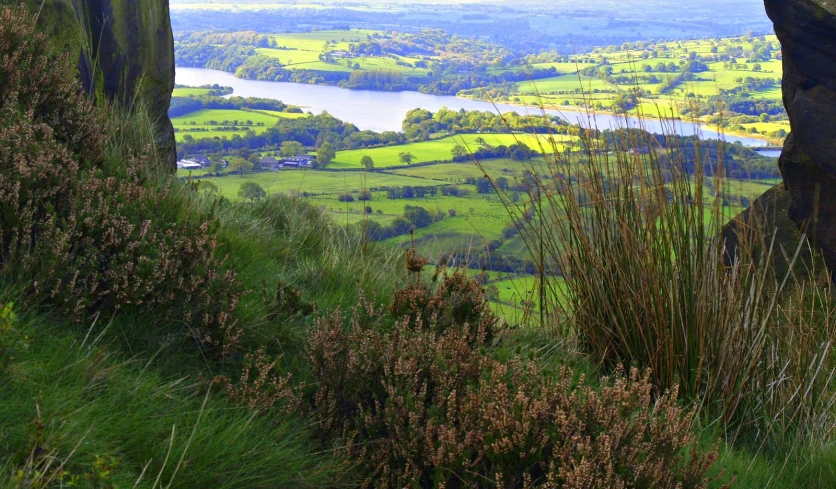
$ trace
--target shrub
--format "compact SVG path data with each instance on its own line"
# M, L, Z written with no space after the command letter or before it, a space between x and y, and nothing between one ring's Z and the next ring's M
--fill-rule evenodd
M238 195L240 199L252 202L258 201L263 199L267 196L266 192L257 182L247 181L239 187Z
M394 236L398 236L408 234L412 230L413 226L412 222L407 219L402 217L398 217L392 222L391 227Z
M408 205L404 207L404 218L408 220L417 228L423 228L431 225L434 221L433 217L425 208L418 206L412 206Z
M583 384L568 368L549 374L535 363L515 359L502 363L489 356L491 340L499 331L478 284L467 279L464 270L437 273L434 288L419 279L425 260L418 259L412 249L406 264L414 275L406 287L396 292L389 310L378 308L364 299L348 321L338 312L318 320L309 337L308 356L315 386L306 398L323 440L337 439L336 443L358 461L364 487L530 487L571 488L624 487L702 488L707 485L705 474L716 458L716 453L700 454L690 430L692 415L676 405L676 391L655 398L648 375L640 376L637 371L603 380L599 391Z
M197 215L175 179L157 176L155 155L149 147L136 145L137 128L127 123L132 118L111 107L109 120L82 94L65 55L56 61L46 57L47 44L43 35L32 33L33 20L23 8L4 7L0 13L0 232L0 277L26 287L20 292L28 304L49 303L71 318L123 309L147 312L149 317L181 320L200 330L215 343L234 343L239 335L233 314L241 289L234 273L224 270L224 260L219 254L212 216Z
M338 197L338 201L341 202L354 202L355 198L354 197L350 192L345 192L347 193L340 194Z
M298 397L290 385L291 375L282 375L277 372L277 361L269 359L263 347L245 355L241 375L237 382L233 383L227 376L216 376L211 383L220 385L232 401L246 406L251 410L265 410L280 407L284 409L297 409L299 401Z

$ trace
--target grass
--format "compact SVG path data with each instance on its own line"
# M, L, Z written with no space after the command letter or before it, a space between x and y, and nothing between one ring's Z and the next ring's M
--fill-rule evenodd
M188 87L178 87L173 90L172 97L193 97L205 95L209 94L211 89Z
M107 344L109 335L141 330L143 326L123 317L90 324L89 336L71 334L63 325L51 318L26 315L19 328L33 339L30 349L20 354L0 382L0 440L0 467L17 458L25 459L33 451L35 464L54 457L53 467L60 466L71 475L89 478L100 472L95 469L95 457L106 457L113 470L102 482L121 487L155 488L157 478L171 488L265 486L279 487L296 486L319 487L330 479L329 461L321 455L313 455L303 423L287 414L278 413L271 417L259 417L217 395L206 396L205 389L197 377L165 376L155 366L153 351L140 350L134 355L124 354L121 348ZM0 487L6 485L1 474Z
M307 117L307 114L270 111L202 109L179 117L172 118L177 141L182 142L187 134L195 139L230 138L234 135L242 136L249 130L258 133L264 132L270 127L274 126L279 119L293 119Z
M548 135L510 134L463 134L429 141L367 149L339 151L331 166L335 168L360 168L360 159L364 156L369 156L373 159L375 168L386 168L407 165L401 161L399 155L403 153L411 153L415 158L413 163L420 163L436 161L451 161L453 157L452 151L455 146L462 145L474 152L480 146L476 141L481 138L488 144L492 146L508 146L521 142L538 151L541 144L551 148L547 141ZM568 140L568 137L556 135L554 137L557 141Z
M234 313L246 332L237 351L222 360L208 355L185 320L163 320L139 308L89 318L78 325L53 313L50 303L22 311L14 327L31 338L31 347L15 351L15 360L0 372L0 486L38 486L52 466L80 479L49 484L134 487L357 487L349 464L333 446L334 439L313 439L313 420L285 410L252 411L230 401L222 391L209 389L205 380L219 373L236 375L242 363L241 355L263 345L278 364L279 374L291 373L301 383L317 377L301 354L316 316L389 295L403 279L402 254L365 242L314 207L342 191L376 184L431 181L417 174L292 171L213 179L223 196L233 196L240 182L253 178L277 192L307 189L308 179L329 195L305 201L278 195L254 204L218 200L186 184L174 183L173 198L190 210L182 219L207 219L222 246L216 257L238 273L247 290ZM710 414L722 412L722 420L701 431L707 444L739 427L734 445L725 445L718 465L739 473L740 487L786 486L832 487L836 477L828 429L833 426L826 374L831 370L822 341L833 336L831 302L827 292L795 288L772 307L768 270L746 260L726 266L716 254L718 218L706 227L703 186L674 172L672 181L661 177L658 166L589 152L590 162L550 166L543 162L532 163L541 204L517 241L562 268L564 278L553 273L518 278L520 287L497 273L488 276L497 293L494 303L518 312L519 300L547 277L554 301L536 312L546 315L563 307L564 337L548 336L556 330L514 330L504 346L480 345L480 354L512 359L511 349L546 372L565 364L586 365L577 371L597 379L600 360L628 360L635 366L654 362L657 381L674 370L686 397L705 409L700 421L715 422ZM506 219L519 218L512 203L472 192L461 200L475 209L416 233L415 240L448 250L469 225L475 250L500 220L481 220L480 214L511 210ZM319 310L276 319L270 304L278 283L286 284ZM151 134L150 120L121 134L109 152L128 154L132 139ZM732 383L730 391L711 382L694 381L694 362ZM454 355L446 369L439 367L444 350L427 362L435 372L455 371ZM4 281L0 299L7 302L23 284ZM693 344L683 350L669 338L682 331ZM377 192L372 205L396 207L413 201L381 202ZM507 162L498 162L484 173L498 176ZM595 334L604 335L604 349L593 349ZM378 386L377 379L361 374L356 380ZM555 178L560 172L582 177L575 181ZM542 232L566 233L558 243ZM584 348L580 356L572 349L572 339ZM785 459L775 455L788 446L792 451ZM362 359L362 348L345 356ZM456 200L438 198L439 208ZM511 450L509 461L518 462L519 454ZM722 205L715 203L714 212L722 216ZM384 440L372 439L371 450ZM467 388L480 383L478 374Z
M834 389L829 377L835 366L828 361L830 336L836 331L836 321L827 291L775 276L770 255L774 252L770 235L758 235L757 226L739 227L734 263L727 265L723 227L727 220L723 204L704 191L701 168L693 178L681 169L685 162L675 160L668 168L652 152L644 157L618 150L613 157L597 150L604 147L604 142L589 138L585 143L592 151L587 162L558 158L551 165L556 181L535 180L530 191L540 195L536 220L518 221L525 229L520 236L545 277L555 277L557 269L564 272L565 282L548 281L547 310L540 312L544 327L548 323L559 336L575 338L584 350L608 369L620 364L651 369L655 384L662 390L678 384L683 397L699 404L704 415L735 436L751 436L776 448L799 439L829 440L833 432L814 433L814 425L831 418ZM520 210L508 203L509 212L518 220ZM803 244L791 244L799 254ZM766 392L756 386L771 386Z
M609 91L614 89L611 85L599 79L584 76L570 75L566 75L556 77L524 82L519 82L517 85L519 92L523 94L551 94L558 92L574 93L582 87L583 91L590 93L596 90L605 90Z
M224 122L235 125L250 125L249 122L256 126L260 123L267 127L274 125L280 118L292 119L308 117L306 114L268 111L204 109L181 116L173 118L172 122L179 130L188 129L188 126L213 126L213 121L219 125L225 125Z
M347 172L324 172L308 170L284 170L276 172L260 172L242 176L234 175L210 179L220 190L220 195L233 199L237 199L237 192L241 184L247 181L253 181L259 184L269 194L289 193L334 194L381 187L422 185L422 180L411 177L381 173Z
M297 49L291 49L257 48L256 52L263 55L278 59L282 62L292 67L307 63L315 63L319 61L319 56L321 53L321 49L317 51Z

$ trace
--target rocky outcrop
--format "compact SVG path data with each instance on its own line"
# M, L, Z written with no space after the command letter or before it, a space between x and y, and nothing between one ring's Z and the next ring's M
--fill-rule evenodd
M775 29L783 48L784 79L783 84L783 99L791 121L792 131L786 142L779 164L789 196L788 215L796 225L806 227L810 237L818 246L830 271L836 271L836 0L765 0L766 10L775 25Z
M26 4L34 11L39 11L39 28L48 34L56 51L66 52L77 62L79 77L85 89L98 97L105 97L125 107L131 107L140 102L147 104L149 113L156 121L161 138L161 152L173 170L176 157L173 128L167 114L174 84L174 66L173 37L170 24L168 0L45 0L25 0ZM0 3L18 4L20 0L0 0Z

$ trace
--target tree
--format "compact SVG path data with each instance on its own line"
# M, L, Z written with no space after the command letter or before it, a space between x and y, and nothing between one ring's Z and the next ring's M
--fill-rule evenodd
M488 194L493 192L493 186L491 182L488 178L482 177L476 181L477 192L481 194Z
M369 156L368 155L364 155L363 157L362 155L360 162L363 167L367 170L369 170L369 171L374 169L374 164L373 159Z
M253 202L260 200L266 197L266 192L260 185L255 182L247 181L242 184L239 189L238 194L239 198Z
M407 234L411 231L413 227L413 223L407 219L403 217L398 217L392 222L391 227L395 236Z
M242 158L238 157L230 157L229 170L231 172L237 172L241 176L250 173L254 169L254 164Z
M210 169L216 176L220 176L220 172L221 173L225 167L224 160L219 158L211 160L211 164Z
M302 144L296 141L285 141L281 143L280 151L280 155L284 157L293 157L298 155L304 153L304 148Z
M503 176L499 176L495 181L496 185L500 190L505 191L509 190L510 186L509 182L507 178Z
M467 155L467 150L464 146L460 144L456 144L452 149L451 151L454 158L458 158L463 157Z
M410 165L415 158L410 152L402 152L400 153L399 154L399 158L401 162Z
M324 142L317 151L316 156L317 156L316 163L316 168L326 168L333 160L336 156L336 153L329 142Z
M199 180L198 183L200 190L205 192L209 194L216 194L219 192L219 188L212 182L208 180Z

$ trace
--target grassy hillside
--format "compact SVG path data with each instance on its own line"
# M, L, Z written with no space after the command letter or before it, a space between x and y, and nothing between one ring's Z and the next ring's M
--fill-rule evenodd
M825 341L835 331L829 291L814 285L775 296L768 270L749 260L727 267L703 221L702 186L682 177L637 186L633 178L653 159L617 160L629 179L612 178L604 190L602 160L563 163L589 184L588 192L564 191L560 207L549 207L563 187L549 182L538 189L547 200L523 222L512 209L507 216L520 222L519 240L540 244L544 267L577 259L565 277L550 273L512 283L507 275L487 273L488 288L476 272L431 266L419 253L376 245L355 227L343 227L309 201L279 194L240 202L161 170L151 121L143 113L93 105L64 70L47 70L46 40L31 33L32 18L24 10L0 9L0 103L0 253L0 487L477 487L609 487L720 488L736 475L735 487L833 487L832 366ZM509 328L492 313L490 303L545 319ZM328 173L284 170L271 174L281 180ZM499 195L471 193L463 199L486 206ZM531 285L547 282L547 299L531 301ZM371 174L400 181L428 180L419 175ZM227 176L205 180L231 185L249 177ZM564 231L578 239L550 240L547 234ZM642 337L612 326L641 328ZM423 229L415 234L416 243L431 237ZM434 224L458 226L457 216Z

